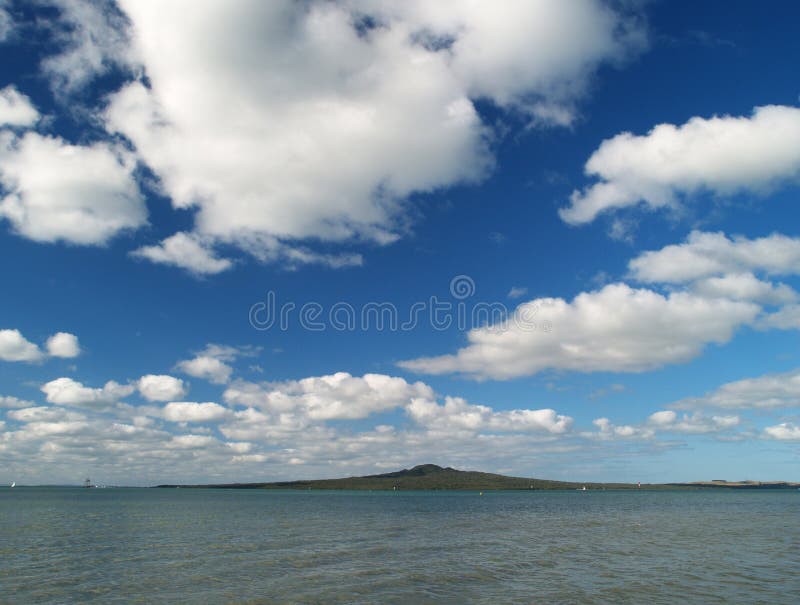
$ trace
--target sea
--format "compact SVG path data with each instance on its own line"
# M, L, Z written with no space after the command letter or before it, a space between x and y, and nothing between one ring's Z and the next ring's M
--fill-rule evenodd
M320 604L355 603L551 604L558 603L699 603L800 604L800 491L741 491L708 489L692 491L627 491L419 492L277 491L255 490L114 488L106 489L16 487L0 489L0 602L9 604L118 603L288 603Z

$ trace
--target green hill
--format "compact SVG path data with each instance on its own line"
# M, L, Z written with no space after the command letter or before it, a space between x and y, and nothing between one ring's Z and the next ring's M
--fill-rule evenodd
M497 474L472 471L463 471L448 467L442 467L432 464L426 464L399 471L381 474L333 479L288 481L263 483L244 483L179 486L238 489L319 489L342 490L511 490L542 490L565 489L600 489L607 488L616 489L637 488L634 484L577 483L505 476ZM157 487L179 487L175 485L160 485Z
M517 477L474 471L464 471L432 464L423 464L412 468L381 474L333 479L285 481L277 482L213 484L201 485L158 485L159 488L176 488L268 489L327 490L472 490L479 491L502 490L572 490L633 489L639 488L636 484L616 483L568 482ZM800 484L784 482L759 482L753 481L731 482L715 480L706 482L657 484L641 484L644 489L694 489L707 488L730 489L797 489Z

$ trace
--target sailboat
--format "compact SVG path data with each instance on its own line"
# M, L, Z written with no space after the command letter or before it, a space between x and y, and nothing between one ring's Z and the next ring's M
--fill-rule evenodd
M16 486L16 484L13 480L10 486L10 488L15 488Z

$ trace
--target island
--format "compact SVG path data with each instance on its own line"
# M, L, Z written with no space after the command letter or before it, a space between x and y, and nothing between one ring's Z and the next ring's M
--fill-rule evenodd
M800 489L799 483L746 481L732 482L717 480L703 482L653 484L574 482L516 477L484 472L458 470L451 467L443 467L433 464L421 464L412 468L380 474L332 479L304 480L253 483L234 483L191 485L167 484L154 486L161 488L269 489L320 490L460 490L487 491L512 490L546 490L667 489L698 489L707 488L730 489Z

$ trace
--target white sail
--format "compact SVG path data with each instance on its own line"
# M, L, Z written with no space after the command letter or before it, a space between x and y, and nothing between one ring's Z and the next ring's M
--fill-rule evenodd
M14 483L13 481L10 486L10 488L14 488L16 485L15 481Z

